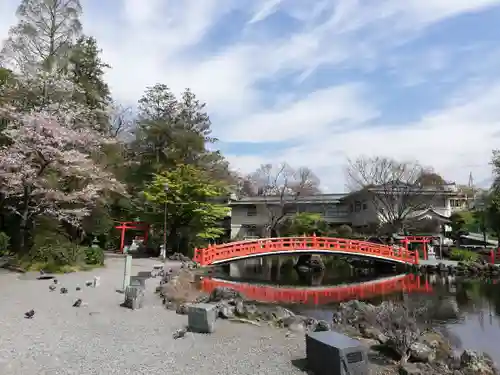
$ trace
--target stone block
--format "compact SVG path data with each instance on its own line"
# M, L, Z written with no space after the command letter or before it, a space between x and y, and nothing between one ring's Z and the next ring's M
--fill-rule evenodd
M214 332L215 328L215 323L217 316L218 310L216 305L203 303L195 304L189 306L188 313L188 324L189 330L193 332L204 333L210 333Z
M130 279L130 286L140 287L143 289L147 288L146 287L146 280L144 277L140 276L132 276Z
M125 297L124 306L133 310L139 309L143 307L144 299L144 290L142 287L138 286L128 286L125 291Z

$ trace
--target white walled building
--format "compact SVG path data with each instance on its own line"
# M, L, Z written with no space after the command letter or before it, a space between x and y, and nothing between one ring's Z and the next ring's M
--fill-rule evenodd
M329 223L333 226L346 224L356 229L365 228L373 224L383 222L384 218L374 203L373 194L384 194L383 189L371 189L347 194L321 194L309 196L303 196L296 199L291 197L284 206L286 216L290 217L297 213L302 212L318 213ZM231 240L260 237L265 236L265 227L269 222L270 211L274 205L280 212L284 203L278 197L244 197L240 199L232 199L228 202L231 209ZM454 184L450 184L428 189L415 191L415 195L406 188L403 194L407 200L413 194L412 199L419 199L418 209L412 211L407 217L415 220L430 219L435 219L439 221L446 221L453 212L467 208L467 198L460 193Z

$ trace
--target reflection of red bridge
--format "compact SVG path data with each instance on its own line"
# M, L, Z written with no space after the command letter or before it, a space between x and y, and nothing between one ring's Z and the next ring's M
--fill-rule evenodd
M418 264L418 252L412 251L401 247L395 248L391 246L362 241L324 237L318 237L314 236L308 237L294 237L272 238L242 241L219 245L213 245L203 249L196 249L195 252L194 260L203 266L206 266L229 262L237 260L270 255L289 255L305 253L336 254L358 256L392 262L408 264Z
M300 288L258 285L212 278L206 278L201 281L203 291L210 293L215 287L227 287L238 291L243 294L246 298L257 301L266 302L298 303L323 304L346 301L356 299L362 300L398 292L422 292L427 293L432 292L432 288L428 282L421 283L419 276L411 275L403 275L354 284L346 284L328 287Z

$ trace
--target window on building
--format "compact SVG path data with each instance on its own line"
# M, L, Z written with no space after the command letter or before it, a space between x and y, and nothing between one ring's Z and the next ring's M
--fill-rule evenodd
M355 212L360 212L361 210L361 203L360 201L356 201L355 204Z
M283 209L284 214L290 214L292 215L297 213L297 206L295 205L285 205Z
M257 216L257 207L254 205L250 206L248 206L247 209L247 216Z
M254 238L259 237L257 229L255 225L251 225L251 226L246 227L246 236L244 237L250 238Z
M362 209L363 211L367 210L367 204L368 203L364 202L362 204Z

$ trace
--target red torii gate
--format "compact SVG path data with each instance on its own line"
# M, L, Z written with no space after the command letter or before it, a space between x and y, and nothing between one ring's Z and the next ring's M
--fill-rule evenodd
M399 240L404 246L408 251L409 249L409 244L412 243L421 243L423 246L424 260L428 260L428 251L427 244L428 244L432 241L434 237L432 236L404 236L403 240Z
M148 243L147 242L150 226L148 223L137 221L133 221L129 222L120 222L120 225L114 227L117 229L121 230L120 248L120 252L122 252L123 253L125 237L125 233L127 229L138 230L143 231L143 239L144 243Z

